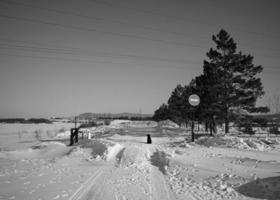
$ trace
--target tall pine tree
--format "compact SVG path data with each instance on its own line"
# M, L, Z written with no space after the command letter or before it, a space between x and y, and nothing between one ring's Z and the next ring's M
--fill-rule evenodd
M154 112L153 119L156 121L166 120L171 118L170 112L168 106L169 105L163 104Z
M239 109L243 109L249 112L263 112L268 111L266 107L255 108L257 99L264 94L264 93L261 81L257 76L263 70L262 66L255 66L253 63L253 57L250 55L244 55L240 52L237 53L236 48L237 50L236 44L233 39L225 30L221 30L218 34L213 36L212 38L216 45L215 49L211 48L207 54L208 59L204 63L204 73L199 81L201 89L205 89L207 100L213 111L212 114L219 110L219 117L224 119L225 125L225 132L229 133L229 124L231 111L237 108Z
M172 91L171 95L168 100L168 106L170 113L170 114L172 117L171 119L175 122L179 124L181 124L183 121L183 112L182 114L183 106L183 100L182 96L184 91L184 87L182 85L178 84L174 90Z
M205 123L206 131L210 130L210 135L214 135L213 134L216 130L216 123L215 119L219 117L221 112L220 113L221 107L219 103L217 103L218 92L219 90L214 86L218 85L217 78L214 77L218 76L214 73L214 70L208 70L210 69L205 67L204 70L204 74L203 74L195 78L196 84L197 93L200 97L201 101L197 111L199 120Z

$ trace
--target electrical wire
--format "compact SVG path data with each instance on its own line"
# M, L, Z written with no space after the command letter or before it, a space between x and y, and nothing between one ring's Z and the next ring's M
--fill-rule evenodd
M171 31L166 29L157 28L148 26L139 25L121 21L119 20L100 17L91 16L75 12L69 11L61 10L34 5L21 2L14 1L8 0L2 0L1 2L3 3L21 6L29 8L37 9L60 14L71 16L80 17L86 19L105 22L116 23L122 25L139 28L148 30L155 31L162 33L166 33L181 36L193 38L198 38L200 39L209 40L210 37L203 36L197 35L189 35L189 32L188 34L175 31ZM247 43L244 44L251 46L250 47L262 49L267 49L267 50L280 52L280 49L277 49L269 47L265 47ZM97 3L101 3L102 2L96 1ZM117 5L119 4L115 4L113 5ZM102 3L104 3L103 0ZM136 10L139 11L139 9ZM247 33L249 33L248 30Z
M54 48L40 47L34 46L20 45L6 44L0 43L0 47L2 45L3 47L10 48L17 48L25 50L28 49L39 51L47 52L52 53L58 53L74 55L89 56L100 57L119 58L126 58L150 60L156 61L160 61L172 63L180 63L184 64L191 63L195 63L197 62L193 61L178 59L172 59L156 57L137 55L125 54L113 53L101 51L84 51L80 49L78 52L76 49L70 49Z
M123 33L119 33L108 31L101 30L93 28L88 28L79 26L69 25L62 24L54 22L50 22L38 19L34 19L23 17L19 17L6 15L4 14L0 14L0 17L12 20L17 20L29 22L38 24L42 24L54 26L62 28L64 28L81 31L86 32L95 32L113 36L115 36L127 38L134 38L134 39L150 41L158 43L162 43L170 45L181 46L196 48L205 48L205 46L200 45L196 45L179 42L162 40L163 39L154 39L149 37Z

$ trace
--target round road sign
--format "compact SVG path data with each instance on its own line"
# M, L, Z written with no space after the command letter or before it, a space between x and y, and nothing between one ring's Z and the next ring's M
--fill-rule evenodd
M190 105L194 106L198 106L200 102L200 99L198 95L194 94L193 94L191 95L190 95L188 100L190 104Z

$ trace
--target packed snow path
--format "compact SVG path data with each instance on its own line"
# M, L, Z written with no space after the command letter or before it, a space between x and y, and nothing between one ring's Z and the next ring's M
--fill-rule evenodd
M167 200L175 199L165 179L163 171L167 164L165 157L161 156L155 145L137 144L126 143L128 144L117 144L109 150L106 163L102 166L90 177L86 183L82 185L70 199L75 200L88 200L92 199L96 200L100 199L114 199L119 200L132 199Z
M72 195L71 200L127 200L131 199L148 200L173 200L178 199L183 200L187 199L196 200L214 200L233 199L240 200L249 198L239 194L225 182L230 179L236 180L241 177L225 172L231 168L227 168L224 163L218 163L213 157L221 151L221 149L183 149L190 153L197 151L198 158L189 155L187 159L181 156L182 152L175 151L162 145L161 139L156 139L157 144L145 144L142 138L137 138L117 136L111 137L110 142L114 141L114 145L109 148L104 162L86 182ZM212 162L207 161L203 165L203 159L212 158ZM207 169L209 164L217 169ZM206 173L210 179L205 179ZM200 160L201 166L196 165Z

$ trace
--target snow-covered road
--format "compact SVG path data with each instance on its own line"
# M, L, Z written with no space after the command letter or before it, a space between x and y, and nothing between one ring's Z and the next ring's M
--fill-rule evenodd
M138 199L161 200L176 199L169 187L161 168L166 168L168 164L163 156L159 156L158 151L155 145L150 145L138 143L129 143L118 144L120 143L115 144L108 152L107 162L104 163L88 180L83 186L79 188L75 194L69 199L78 200L87 200L92 199L96 200L100 199L122 199L120 200L129 199Z
M269 148L243 149L244 141L237 138L218 138L204 139L195 143L185 141L185 135L177 130L162 130L158 132L156 128L143 129L139 128L126 130L119 134L108 134L94 140L81 140L76 146L70 147L60 142L48 140L26 150L0 151L0 200L14 199L25 200L49 200L53 199L66 200L146 200L221 200L228 199L237 200L260 199L276 200L280 198L280 150L270 145ZM146 144L146 136L147 130L152 136L153 144ZM233 142L224 142L228 140Z
M280 163L275 161L279 158L277 154L260 152L256 152L232 149L216 148L209 148L198 146L194 146L187 148L172 148L168 147L166 139L160 138L154 138L154 144L144 144L144 137L117 136L109 138L114 145L108 149L106 161L81 189L78 192L72 199L87 200L92 199L96 200L107 199L121 199L162 200L189 199L200 200L204 199L208 200L238 199L252 199L239 193L235 188L251 180L254 181L278 172L280 168ZM274 186L268 185L267 189L275 193L279 188L279 178ZM260 161L259 157L263 158ZM272 199L274 198L272 193Z

